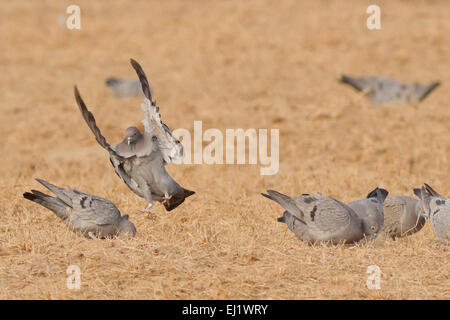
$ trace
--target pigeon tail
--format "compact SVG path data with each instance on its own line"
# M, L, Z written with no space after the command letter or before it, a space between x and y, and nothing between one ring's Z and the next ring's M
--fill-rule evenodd
M45 207L55 213L60 219L65 220L68 216L68 212L69 206L59 199L45 194L36 190L31 190L32 193L26 192L23 195L23 197L29 200L37 203Z
M440 197L441 195L437 192L430 186L426 183L424 183L425 189L431 196Z
M72 201L70 197L69 197L65 194L63 189L52 184L42 179L36 178L35 180L51 191L63 202L68 206L72 207Z
M427 97L431 92L441 84L440 82L433 82L433 83L426 87L425 91L419 96L419 101L421 101Z
M170 211L174 209L184 202L185 199L190 196L194 194L195 194L195 192L183 188L183 194L180 196L176 194L171 197L168 201L163 202L164 208L165 206L166 211Z
M387 190L380 188L377 187L377 188L370 192L367 196L367 198L375 198L379 200L381 204L382 203L383 203L386 198L387 197L389 193Z
M350 85L359 91L361 91L364 89L358 80L349 76L345 75L342 75L340 81L342 82Z

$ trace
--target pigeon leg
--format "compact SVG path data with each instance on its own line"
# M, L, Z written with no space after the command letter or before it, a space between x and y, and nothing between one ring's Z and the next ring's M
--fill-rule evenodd
M150 214L150 209L151 209L153 205L153 201L151 191L148 187L146 188L144 188L143 193L144 193L144 197L147 201L148 202L148 206L143 210L138 210L138 213L146 213Z
M151 209L153 205L152 202L149 202L147 207L146 208L142 210L138 210L137 213L146 213L150 214L151 213L150 210Z
M168 204L168 202L172 197L172 195L169 196L168 193L165 193L164 197L162 201L163 204Z

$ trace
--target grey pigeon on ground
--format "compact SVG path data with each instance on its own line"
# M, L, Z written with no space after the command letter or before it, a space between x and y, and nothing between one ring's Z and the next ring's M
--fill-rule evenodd
M136 228L132 222L128 220L128 215L121 216L120 212L112 202L104 198L98 196L87 194L69 187L65 189L56 186L41 179L35 179L40 183L55 194L57 196L53 197L36 190L32 190L23 194L24 198L37 203L45 207L53 212L70 228L76 233L80 233L88 237L97 237L104 238L126 233L130 236L135 236L136 232Z
M295 234L297 238L308 243L322 242L335 244L342 243L353 243L361 240L366 236L376 236L378 226L368 224L364 221L347 205L335 199L324 196L319 193L314 195L304 194L294 198L285 195L273 190L267 190L267 194L262 193L262 195L278 203L286 210L281 218L277 221L286 223L289 229Z
M126 128L126 136L123 141L113 148L102 135L91 112L87 108L75 85L75 97L84 119L95 136L98 143L109 152L111 162L117 174L134 193L148 201L148 206L140 212L149 212L154 200L163 203L167 211L173 210L187 198L195 193L180 186L168 173L165 168L166 164L177 162L183 160L183 146L166 125L162 122L159 110L152 98L150 88L144 72L137 62L131 59L131 63L138 75L146 98L141 107L144 112L144 118L143 123L146 130L142 134L137 127Z
M383 77L374 76L362 77L353 77L342 74L341 81L342 82L350 85L359 91L363 91L366 97L370 99L374 104L378 105L390 103L397 101L404 102L404 103L421 101L433 91L436 87L440 85L440 82L434 82L428 85L424 85L417 83L402 83L396 80Z
M112 89L116 97L120 99L130 97L136 96L140 96L144 97L141 84L139 80L122 79L118 79L113 77L110 77L105 81L107 86Z
M376 226L376 233L383 227L384 221L384 213L383 204L388 194L387 190L379 188L376 188L368 194L366 198L359 199L348 203L348 206L354 210L360 218L364 221L369 225Z
M419 189L418 188L414 189L415 195L419 197L421 206L423 210L423 216L429 220L435 233L440 241L444 243L450 243L450 199L444 197L431 188L428 184L424 184L424 186Z
M384 202L384 223L382 231L385 236L390 237L395 240L395 238L407 236L415 233L421 230L425 224L426 220L423 216L423 212L418 200L408 196L399 195L397 196L389 196Z

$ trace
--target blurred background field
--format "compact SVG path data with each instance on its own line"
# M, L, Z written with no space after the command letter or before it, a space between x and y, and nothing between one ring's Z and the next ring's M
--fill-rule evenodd
M283 208L259 195L269 187L290 195L320 192L346 202L361 197L379 185L394 194L414 195L411 190L425 182L449 197L450 111L450 2L446 0L374 1L355 0L337 1L117 1L1 1L0 6L0 137L0 299L415 299L450 299L449 247L438 242L429 224L416 235L396 241L380 238L373 244L344 247L306 246L276 220ZM168 172L185 187L197 193L171 213L156 203L151 216L135 214L147 204L131 192L114 173L106 152L98 145L80 115L72 92L76 83L109 143L119 143L127 126L139 125L143 115L140 109L141 98L117 100L104 82L107 77L137 78L128 61L132 57L141 63L153 88L164 122L171 128L185 128L192 131L194 120L203 120L203 128L280 128L280 169L275 176L260 176L258 165L169 165ZM112 200L137 225L136 239L88 240L70 233L51 212L22 198L23 191L42 188L33 178L40 177L60 186L71 186ZM353 89L337 82L342 73L353 75L382 75L410 82L442 81L442 85L420 104L374 107ZM68 5L75 3L81 7L81 30L69 30L61 23ZM368 4L381 6L381 30L369 31L366 26ZM366 288L367 266L377 265L382 270L380 291ZM81 290L66 289L67 266L78 265L81 270Z

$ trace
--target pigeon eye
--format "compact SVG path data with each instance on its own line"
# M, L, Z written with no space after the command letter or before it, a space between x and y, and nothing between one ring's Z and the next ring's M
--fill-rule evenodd
M376 227L372 225L370 228L373 232L374 231L376 230Z

